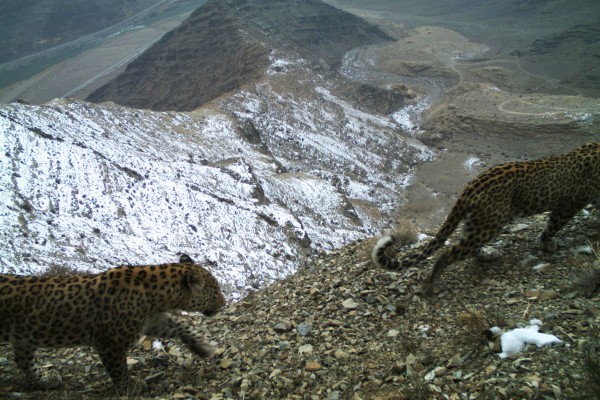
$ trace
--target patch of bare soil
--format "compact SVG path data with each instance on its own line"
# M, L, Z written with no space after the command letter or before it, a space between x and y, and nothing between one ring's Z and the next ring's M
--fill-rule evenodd
M418 136L422 141L439 149L439 156L429 164L420 165L416 171L417 186L409 189L409 199L415 191L423 192L424 188L431 193L430 202L437 205L438 214L445 215L465 184L487 168L503 162L532 159L565 153L584 143L596 141L600 118L600 106L597 99L569 95L529 94L518 94L501 89L489 83L462 83L446 92L444 100L433 106L424 115L423 132ZM425 226L432 227L442 222L440 218L429 219L422 214L410 216L410 204L398 212L405 218L419 219ZM444 205L441 214L439 205Z
M597 332L600 325L597 261L587 244L598 241L597 216L586 211L558 235L558 252L551 254L538 252L535 242L545 223L543 215L510 226L489 246L488 253L497 255L493 261L483 262L472 259L450 266L435 287L435 295L427 300L414 295L423 274L430 265L395 273L374 268L368 258L373 241L356 242L339 251L317 258L293 276L245 298L211 319L190 318L190 323L201 326L216 347L215 357L208 360L195 359L180 342L163 342L164 348L156 351L147 340L130 352L129 363L133 379L130 392L146 383L147 389L124 398L215 399L448 399L481 398L492 399L591 398L600 394L594 386L589 369L598 356L589 350L599 345ZM59 350L43 353L41 363L62 373L65 387L56 391L31 391L12 361L8 346L0 348L0 398L95 399L116 398L97 356L87 348ZM506 359L498 358L499 343L485 339L484 331L492 326L507 330L527 325L533 317L543 322L542 330L563 340L561 344L540 348L530 344L520 353Z

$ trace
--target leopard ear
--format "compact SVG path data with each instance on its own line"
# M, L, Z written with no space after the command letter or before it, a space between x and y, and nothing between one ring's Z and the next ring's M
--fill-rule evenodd
M181 254L179 262L182 263L194 263L194 262L189 255L185 254Z
M197 274L192 271L188 271L184 273L182 280L182 284L183 288L190 291L195 290L199 290L203 289L203 280Z

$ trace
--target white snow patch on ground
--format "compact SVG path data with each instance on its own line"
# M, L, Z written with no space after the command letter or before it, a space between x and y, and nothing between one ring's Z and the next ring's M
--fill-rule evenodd
M403 128L406 132L415 133L420 129L421 123L421 114L431 106L430 98L424 97L415 104L408 105L398 110L392 114L392 119Z
M111 106L91 106L86 103L56 102L40 107L16 105L3 106L0 110L0 200L1 272L38 273L53 265L76 269L99 271L121 264L174 262L180 253L187 253L200 263L207 263L219 279L231 288L244 287L249 270L265 281L282 277L294 271L296 264L281 261L281 256L296 257L298 249L288 245L288 236L257 215L269 215L278 224L296 226L295 234L301 239L306 235L296 218L276 203L261 204L256 196L257 184L251 168L242 160L251 159L256 171L275 173L275 166L261 154L250 148L239 138L230 122L221 116L210 116L199 121L178 114L174 122L167 113L155 113ZM218 162L230 159L234 162Z
M213 272L230 295L237 298L243 290L281 278L295 271L313 249L329 250L380 232L388 223L404 187L411 181L414 162L432 158L432 151L399 131L399 125L387 117L365 113L334 94L325 80L307 71L305 81L298 79L308 95L290 94L282 84L279 92L267 80L237 93L215 106L223 111L202 110L186 113L141 111L107 103L98 105L68 100L57 100L41 106L14 104L0 106L0 272L32 274L57 266L98 272L118 265L174 262L184 252ZM271 62L287 69L302 69L301 61L289 63L279 56ZM249 142L243 129L247 122L254 130L261 143Z
M466 159L463 164L464 168L468 170L469 171L474 171L481 164L481 160L479 157L473 156Z

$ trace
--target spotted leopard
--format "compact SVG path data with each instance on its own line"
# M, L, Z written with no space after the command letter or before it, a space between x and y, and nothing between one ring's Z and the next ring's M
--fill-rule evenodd
M121 386L127 379L126 354L141 334L156 337L177 338L183 341L192 352L202 357L209 357L212 353L211 347L200 333L170 310L195 311L210 315L221 309L226 303L216 278L186 255L182 255L179 263L142 266L122 266L94 275L41 277L0 274L0 342L10 343L13 348L17 365L36 383L47 389L61 385L60 378L48 379L34 361L35 348L73 347L86 345L94 347L113 382Z
M442 226L431 241L418 251L400 259L387 256L386 251L396 241L392 235L381 238L373 248L371 255L375 265L394 270L398 270L418 265L443 246L462 221L463 225L463 233L458 242L441 253L431 270L424 280L420 290L424 294L429 294L434 283L447 266L457 261L478 253L481 247L499 234L504 226L516 217L528 216L549 211L549 218L539 240L545 249L551 249L551 241L555 234L585 206L590 203L595 203L600 192L600 143L589 143L563 155L522 162L511 162L491 167L467 184Z

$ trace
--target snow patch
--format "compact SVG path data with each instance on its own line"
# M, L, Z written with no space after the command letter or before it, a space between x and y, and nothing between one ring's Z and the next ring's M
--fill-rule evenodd
M277 55L271 62L298 74L297 84L306 86L293 93L266 80L224 99L212 108L185 113L136 110L109 103L93 104L70 100L56 100L41 106L14 104L0 106L0 272L32 274L43 272L53 266L100 272L117 265L173 262L184 252L212 271L230 297L237 298L247 289L258 287L293 273L314 249L330 250L383 230L401 197L402 189L412 180L411 164L433 157L430 149L403 134L392 119L363 112L334 94L334 85L310 71L302 72L301 63Z
M392 114L392 119L403 128L403 130L409 133L415 133L419 131L422 119L422 113L432 106L429 97L424 97L415 104L408 105L397 111Z
M471 172L477 169L475 168L481 165L481 158L474 156L468 158L464 161L463 165L465 169Z

